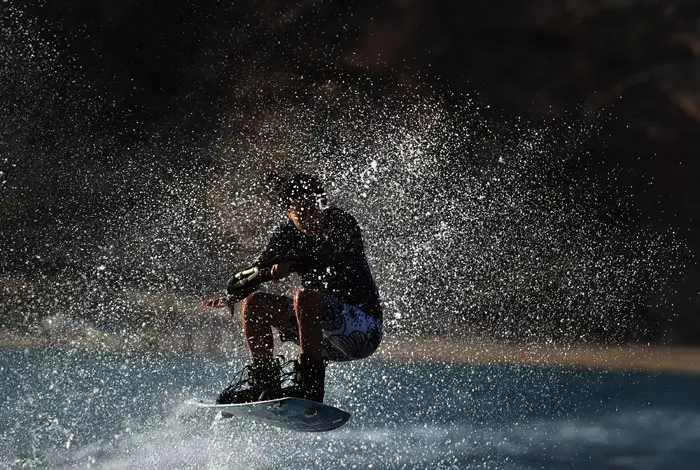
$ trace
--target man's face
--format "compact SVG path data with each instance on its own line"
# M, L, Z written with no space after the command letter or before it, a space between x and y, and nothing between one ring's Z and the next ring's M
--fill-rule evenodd
M309 195L293 201L288 210L287 214L297 228L303 233L309 235L320 235L323 229L324 213L318 206L315 196Z

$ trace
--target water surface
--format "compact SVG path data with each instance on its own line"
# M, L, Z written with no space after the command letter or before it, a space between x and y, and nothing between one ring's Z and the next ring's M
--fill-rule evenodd
M161 468L306 469L311 468L440 469L631 468L696 468L700 457L700 377L670 374L588 371L547 367L451 365L374 361L330 366L326 401L353 413L350 423L335 432L319 434L299 434L244 420L215 421L213 413L197 409L186 402L194 397L210 397L227 384L243 361L150 354L123 354L51 349L1 350L0 355L0 453L3 457L0 468Z

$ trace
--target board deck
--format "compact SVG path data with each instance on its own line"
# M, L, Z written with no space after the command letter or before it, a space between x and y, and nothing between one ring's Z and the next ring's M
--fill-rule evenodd
M330 431L339 427L346 423L351 415L343 410L325 404L298 398L282 398L282 399L227 405L220 405L210 401L200 401L197 406L218 411L222 417L227 418L235 416L254 419L274 426L297 431L314 432Z

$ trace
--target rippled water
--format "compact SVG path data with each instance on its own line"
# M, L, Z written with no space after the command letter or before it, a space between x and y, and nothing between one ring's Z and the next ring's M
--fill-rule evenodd
M192 397L210 397L223 387L243 362L177 356L103 353L68 350L1 350L0 362L0 442L1 468L226 468L241 469L294 468L456 469L477 468L696 468L700 455L700 377L666 374L596 372L543 367L418 364L387 361L370 361L330 366L327 401L354 414L347 426L327 434L299 434L244 420L215 421L213 414L186 404Z

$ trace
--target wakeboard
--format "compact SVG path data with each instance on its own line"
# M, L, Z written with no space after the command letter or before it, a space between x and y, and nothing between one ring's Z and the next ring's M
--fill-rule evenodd
M200 401L197 406L217 411L222 418L241 417L248 418L265 423L272 426L298 431L309 432L320 432L333 430L345 424L352 415L338 408L321 403L304 399L287 397L280 399L238 404L217 404L212 401Z

